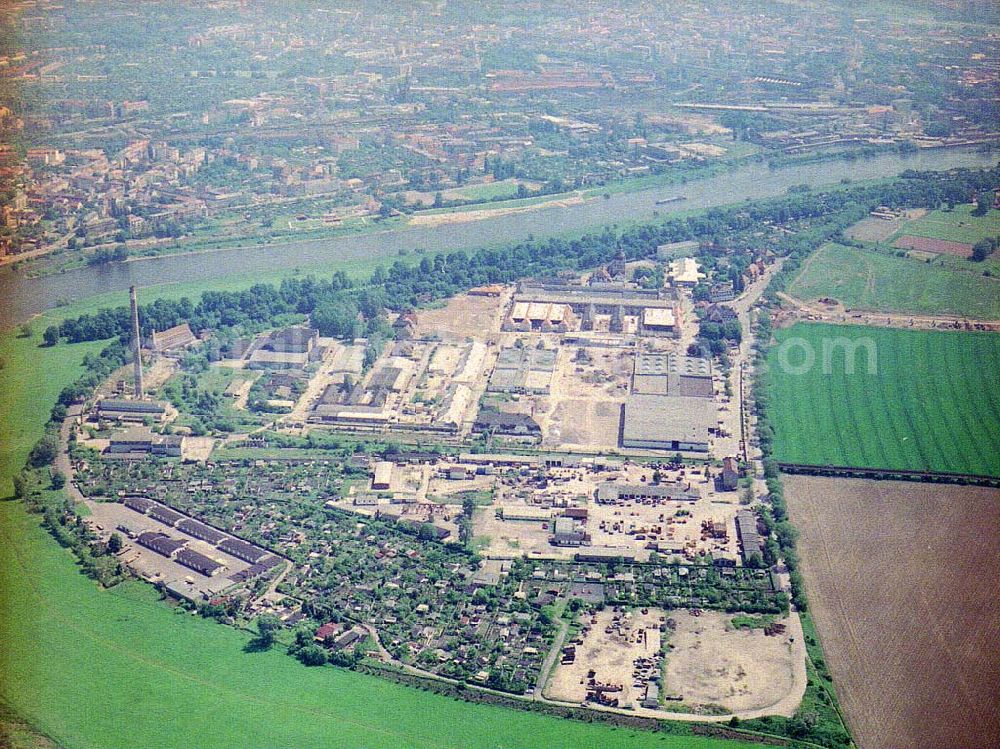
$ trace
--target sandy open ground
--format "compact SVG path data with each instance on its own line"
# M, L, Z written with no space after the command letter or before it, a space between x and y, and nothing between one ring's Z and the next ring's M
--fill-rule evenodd
M1000 599L996 592L996 573L1000 563L1000 493L993 489L898 482L787 476L785 486L792 521L801 533L799 549L811 607L837 691L853 733L862 749L896 748L993 747L1000 735L1000 617Z
M665 615L660 609L647 609L646 615L637 610L621 616L621 625L613 625L614 611L610 607L595 614L581 645L577 646L575 663L557 666L545 693L548 698L568 702L583 702L587 693L587 673L593 668L596 680L604 684L617 684L622 686L622 691L618 693L620 706L638 704L645 696L645 688L636 688L633 683L633 664L635 659L642 657L652 659L658 658L660 650L660 625ZM605 632L610 627L612 632Z
M559 353L557 371L552 383L552 392L547 400L552 409L547 418L541 422L545 434L544 445L583 451L613 450L617 448L622 406L627 393L632 364L632 353L623 349L595 349L589 352L587 361L578 361L575 356L577 350L572 347L564 347Z
M546 435L546 445L558 446L566 449L587 450L616 449L618 442L618 436L621 417L621 402L574 399L566 399L558 402L549 420Z
M584 203L584 198L578 195L570 197L521 206L463 211L456 211L432 214L420 214L412 216L408 222L410 226L437 226L464 223L548 208L561 208Z
M523 555L552 558L571 559L578 549L570 547L555 547L550 544L551 530L551 521L505 520L497 517L495 507L490 506L475 512L474 533L476 537L489 539L481 553L492 558L510 558Z
M666 660L665 692L682 697L684 705L694 708L705 705L720 705L734 712L768 707L778 702L792 690L794 682L794 655L788 632L770 637L759 629L735 629L730 625L733 615L720 612L703 611L697 617L685 610L669 612L676 625L668 640L670 647Z
M162 357L155 360L151 366L144 367L143 376L144 389L148 392L154 392L164 385L173 375L178 370L178 365L175 360Z
M466 295L462 294L449 299L446 305L437 309L422 309L418 311L416 334L422 337L436 334L460 338L473 337L483 339L493 337L500 325L500 313L504 298Z

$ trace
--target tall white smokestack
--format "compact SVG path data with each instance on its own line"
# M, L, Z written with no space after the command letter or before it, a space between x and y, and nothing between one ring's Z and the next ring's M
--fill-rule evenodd
M141 342L136 291L135 286L130 286L130 298L132 325L132 344L134 363L135 395L137 399L142 399L144 395L143 376L141 354Z

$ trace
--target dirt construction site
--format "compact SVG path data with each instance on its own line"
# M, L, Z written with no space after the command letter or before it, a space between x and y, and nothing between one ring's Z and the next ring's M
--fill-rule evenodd
M760 711L790 715L800 700L804 681L800 671L801 644L794 641L800 630L788 619L776 620L767 628L743 629L732 626L733 614L705 611L607 608L586 619L580 634L563 648L562 657L544 692L547 698L563 702L588 703L635 710L644 715L656 710L665 716L676 712L712 714Z
M996 593L995 571L1000 567L1000 496L994 488L799 476L784 477L791 520L801 533L798 545L812 613L843 710L860 747L874 749L996 746L1000 723L996 702L1000 689L1000 600Z
M649 673L658 679L661 660L661 627L666 619L665 613L658 609L623 612L608 608L596 613L589 619L584 619L585 625L575 644L568 647L576 648L572 660L565 654L553 674L545 692L546 697L559 701L580 703L590 701L622 707L639 705L645 697L648 680L642 676Z
M512 288L504 289L503 296L481 296L461 294L449 299L446 305L431 309L421 309L417 317L416 335L422 337L437 335L444 339L488 338L500 329L500 320L503 308L512 293Z
M616 448L622 405L627 394L632 365L631 351L623 348L595 348L590 351L566 347L560 351L547 410L542 423L545 434L543 444L587 451Z
M738 629L731 625L732 615L720 612L701 611L696 614L683 610L670 612L670 619L674 626L669 635L664 686L665 692L681 698L683 704L697 713L709 706L720 706L731 712L736 712L766 708L777 703L793 689L795 658L786 625L778 621L772 635L761 629Z

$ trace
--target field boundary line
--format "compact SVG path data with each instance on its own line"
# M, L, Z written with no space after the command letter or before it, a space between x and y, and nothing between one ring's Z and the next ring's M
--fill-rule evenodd
M784 473L838 477L863 478L881 480L906 480L933 483L949 483L975 485L1000 488L1000 476L906 469L837 465L804 464L779 462L778 466Z

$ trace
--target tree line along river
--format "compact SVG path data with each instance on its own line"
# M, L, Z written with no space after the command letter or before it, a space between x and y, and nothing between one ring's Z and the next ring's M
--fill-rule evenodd
M912 154L885 154L866 159L821 162L775 168L759 163L743 166L725 174L680 184L633 192L623 192L577 204L544 208L457 224L409 228L333 238L251 246L223 250L171 255L73 269L62 273L32 278L10 266L0 269L0 328L8 328L65 300L76 300L107 292L171 283L271 273L283 266L308 271L342 261L395 256L401 251L423 248L448 251L561 234L626 221L645 220L679 211L696 210L785 194L790 186L804 184L816 186L836 183L846 178L855 181L896 176L906 170L943 170L956 167L986 168L996 164L996 153L969 149L923 151ZM656 203L682 194L687 199Z

